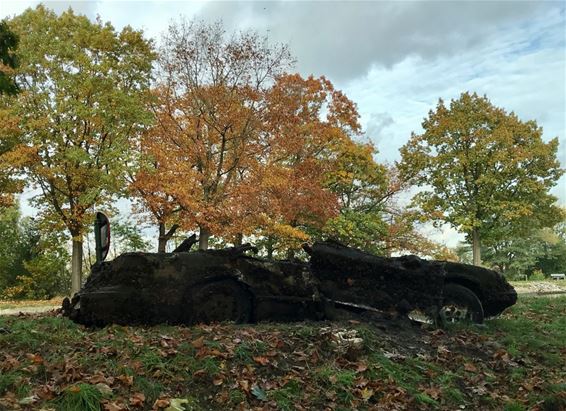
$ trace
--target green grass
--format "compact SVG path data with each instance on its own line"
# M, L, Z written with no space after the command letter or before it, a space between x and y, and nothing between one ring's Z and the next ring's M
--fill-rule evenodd
M100 401L103 397L103 395L97 387L89 384L80 383L80 384L73 385L65 389L59 399L55 403L57 411L99 411L101 407Z
M273 399L276 403L278 408L284 411L295 410L294 403L300 398L302 391L300 382L296 380L290 380L282 387L278 389L272 390L269 394L269 398Z
M382 408L454 410L464 406L468 409L519 410L542 406L549 410L565 408L566 368L563 364L563 352L566 339L566 297L556 298L523 298L500 318L486 321L485 327L455 325L446 330L426 329L395 329L384 332L369 324L331 323L265 324L242 326L221 324L209 327L131 327L113 326L102 329L88 329L56 316L0 317L0 326L10 332L0 334L0 408L13 409L17 402L40 394L51 386L53 398L46 397L33 404L34 409L86 410L99 409L102 401L120 401L127 405L132 392L145 394L143 409L150 410L156 400L164 398L190 399L192 409L260 408L295 409L297 404L306 409L323 409L331 405L337 410ZM336 351L328 330L354 329L364 342L361 352ZM95 385L102 378L113 390L111 397L104 397Z

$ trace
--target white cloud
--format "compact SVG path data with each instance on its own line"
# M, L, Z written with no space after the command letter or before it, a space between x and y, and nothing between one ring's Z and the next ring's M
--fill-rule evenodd
M420 124L440 98L447 100L458 97L461 92L472 91L487 95L494 104L514 112L524 120L535 119L544 129L544 138L548 140L558 136L561 144L559 157L562 164L566 164L566 79L566 60L564 54L564 16L544 13L527 25L522 25L499 32L496 36L498 40L470 50L464 50L456 55L429 60L415 56L408 57L390 68L375 65L367 75L346 83L343 88L348 96L358 103L368 135L378 145L380 160L394 160L399 158L398 150L408 139L412 131L421 132ZM563 178L553 192L566 205L566 179ZM376 127L376 119L381 119L387 113L387 127ZM529 47L533 39L537 39L537 47Z

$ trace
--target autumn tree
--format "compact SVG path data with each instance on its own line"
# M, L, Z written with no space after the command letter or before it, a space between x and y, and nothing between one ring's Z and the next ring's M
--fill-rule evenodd
M240 208L247 206L237 200L250 182L250 175L260 156L263 121L262 117L265 110L263 95L276 77L289 67L292 61L285 46L268 46L266 40L251 32L238 33L228 37L220 23L210 24L182 21L170 26L160 50L158 85L155 90L154 112L156 125L144 134L140 143L141 173L136 176L134 187L144 204L160 225L160 237L166 240L172 230L164 237L166 223L173 218L185 229L199 229L200 249L206 249L211 233L221 234L238 229ZM156 194L156 181L163 189ZM169 209L166 203L174 204L175 208Z
M72 292L78 291L81 283L83 233L86 225L90 226L93 208L107 202L121 186L129 139L150 120L144 102L147 92L154 55L151 43L143 38L142 33L127 26L118 33L110 24L98 20L92 23L87 17L74 14L71 8L59 16L42 5L23 13L9 22L11 27L20 39L18 51L20 64L16 71L16 79L22 90L20 94L3 102L25 143L20 149L18 158L25 159L25 173L30 184L42 192L34 199L43 217L65 227L72 236ZM0 124L0 135L6 125L13 126L12 122Z
M421 135L413 133L409 142L401 148L402 161L399 165L405 176L425 189L413 198L428 218L438 222L448 223L466 235L473 247L473 264L481 264L480 246L482 239L495 242L498 233L503 233L502 227L521 227L527 218L532 228L553 225L553 216L558 215L555 204L556 198L548 193L563 172L557 159L558 138L545 142L542 138L542 128L533 121L522 121L515 115L493 105L487 98L464 92L458 99L452 101L448 107L441 99L435 110L431 110L422 124L424 131Z
M5 207L13 204L13 194L19 192L22 188L22 181L14 178L15 170L14 164L17 160L13 154L14 150L20 141L15 122L10 116L8 108L4 104L0 104L0 123L4 124L3 131L0 135L0 207ZM10 30L6 21L0 21L0 96L4 94L15 94L18 89L13 78L14 70L17 65L17 61L15 53L18 42L18 37Z
M271 257L275 241L282 242L279 247L291 250L307 240L309 230L322 228L328 219L337 215L340 206L337 194L331 190L328 176L338 169L346 151L358 146L351 139L361 135L356 105L340 91L335 89L331 82L324 77L316 78L312 76L305 78L295 74L280 76L267 94L267 107L264 157L260 174L254 179L258 192L254 196L264 202L261 212L262 219L256 223L261 235L268 237L266 244L267 254Z
M374 158L376 151L373 145L357 143L349 140L339 152L337 166L327 177L327 183L331 190L339 196L340 212L338 216L328 220L321 234L325 237L333 237L344 243L372 253L390 256L394 253L410 253L425 256L437 256L447 252L440 245L428 239L419 231L417 215L399 204L398 198L410 185L403 179L396 167L377 163Z

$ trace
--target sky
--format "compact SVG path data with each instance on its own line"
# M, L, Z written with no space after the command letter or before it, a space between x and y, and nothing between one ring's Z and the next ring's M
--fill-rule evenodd
M547 141L557 136L560 141L559 160L566 167L566 2L530 1L476 1L471 2L461 1L286 1L248 2L110 1L78 1L42 2L58 12L71 8L93 19L98 15L118 28L128 25L142 30L158 44L169 23L182 17L213 21L221 19L228 31L252 29L269 38L274 43L286 43L297 60L296 70L303 75L325 76L357 104L366 136L378 147L377 161L392 162L399 159L398 149L406 143L412 132L421 133L421 123L440 98L448 101L467 91L485 94L493 104L514 112L523 120L535 120L544 130L543 138ZM12 16L40 2L0 0L0 18ZM438 233L429 229L429 235L454 247L461 237L447 227ZM551 192L566 206L566 175Z

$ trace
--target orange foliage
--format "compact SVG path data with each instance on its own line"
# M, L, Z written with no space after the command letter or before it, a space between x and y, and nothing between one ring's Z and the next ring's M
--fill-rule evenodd
M351 135L359 133L358 115L354 105L339 92L335 91L329 81L323 78L302 78L298 75L284 75L277 78L274 84L263 92L251 92L248 88L204 87L178 96L172 88L160 87L154 90L156 125L142 137L140 147L147 166L139 171L133 184L147 207L159 222L163 222L179 209L179 224L186 230L199 228L210 233L226 237L253 233L258 226L267 229L286 224L291 226L310 225L320 226L339 211L337 197L324 186L324 176L332 169L336 155L333 149L340 141L349 140ZM196 103L206 104L207 110Z

